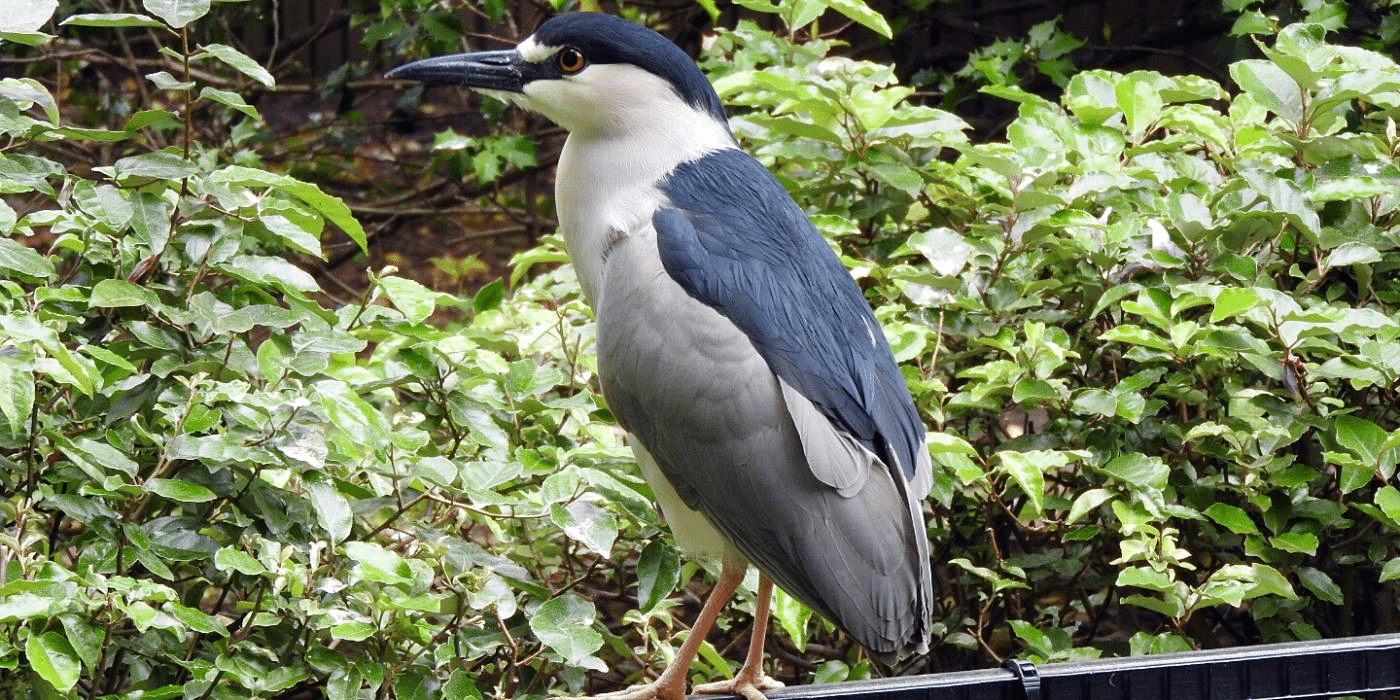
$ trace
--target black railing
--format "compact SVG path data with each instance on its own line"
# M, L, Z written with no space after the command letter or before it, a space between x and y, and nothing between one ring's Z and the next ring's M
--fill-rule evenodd
M1026 662L1011 661L1002 669L950 673L788 688L768 693L770 700L853 698L864 700L1293 700L1352 696L1400 698L1400 633L1367 637L1264 645L1151 656L1141 656L1035 666Z

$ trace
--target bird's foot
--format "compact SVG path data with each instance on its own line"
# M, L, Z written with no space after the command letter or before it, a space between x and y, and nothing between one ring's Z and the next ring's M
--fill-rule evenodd
M725 695L739 695L749 700L767 700L764 691L774 690L785 686L785 684L768 676L761 671L750 672L747 668L743 668L732 680L701 684L694 687L694 693L710 695L720 694Z
M593 696L580 700L685 700L684 684L665 683L663 678L648 684L633 686L622 690L605 693Z

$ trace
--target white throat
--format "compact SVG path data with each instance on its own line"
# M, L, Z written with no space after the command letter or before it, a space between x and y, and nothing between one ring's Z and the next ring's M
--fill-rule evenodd
M652 214L665 200L656 183L680 164L713 152L738 146L725 124L684 102L664 80L632 66L617 64L593 65L574 78L528 85L521 105L542 113L570 131L556 171L556 202L561 228L588 302L596 304L606 251L618 239L650 231Z

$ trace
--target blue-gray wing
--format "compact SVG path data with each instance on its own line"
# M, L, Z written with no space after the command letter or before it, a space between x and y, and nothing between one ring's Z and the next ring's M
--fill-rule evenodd
M663 181L661 188L673 206L660 210L653 218L661 260L667 273L694 298L711 307L741 328L781 381L811 401L833 425L880 459L921 500L932 483L923 427L890 348L863 295L832 250L787 193L763 166L740 150L724 150L681 165Z

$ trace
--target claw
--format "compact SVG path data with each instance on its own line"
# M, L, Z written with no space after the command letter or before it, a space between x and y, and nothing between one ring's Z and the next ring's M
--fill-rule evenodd
M629 687L623 690L610 692L594 696L590 696L585 700L685 700L684 684L673 684L665 683L663 678L648 684Z
M770 677L760 672L751 678L741 670L740 674L731 680L714 682L697 685L693 690L695 694L718 695L739 695L749 700L767 700L763 692L785 687L785 684Z

